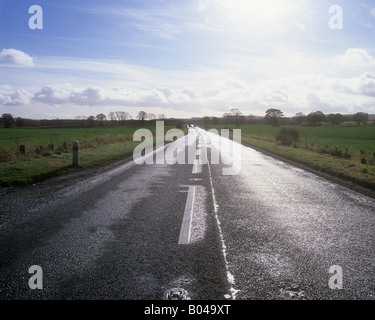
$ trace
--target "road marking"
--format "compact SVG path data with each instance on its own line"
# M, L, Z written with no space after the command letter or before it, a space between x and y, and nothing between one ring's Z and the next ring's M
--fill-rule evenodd
M202 172L202 165L199 164L197 158L194 162L193 167L192 174L198 174Z
M233 275L230 271L229 269L229 265L227 259L226 247L225 242L222 231L221 224L218 214L218 210L219 206L217 204L216 199L211 170L211 167L209 161L207 162L208 166L209 178L210 182L212 197L214 209L214 215L216 220L222 247L222 251L227 275L227 280L231 287L230 290L232 298L234 301L236 299L236 295L239 290L234 289L235 283L235 279Z
M196 154L195 156L193 165L192 174L197 174L202 172L202 166L199 162L199 158L200 154L199 149L196 150Z
M187 193L189 190L190 185L180 185L179 188L180 188L178 192L183 193Z
M189 186L189 190L187 200L185 207L184 215L181 228L178 244L189 244L190 242L191 232L191 228L193 216L193 211L195 192L195 186Z
M206 222L207 214L206 208L207 198L207 193L204 187L199 185L192 186L183 186L188 187L188 191L187 200L185 206L183 221L181 227L180 233L179 240L178 244L182 244L185 245L195 243L204 239L205 237L207 226L207 220Z

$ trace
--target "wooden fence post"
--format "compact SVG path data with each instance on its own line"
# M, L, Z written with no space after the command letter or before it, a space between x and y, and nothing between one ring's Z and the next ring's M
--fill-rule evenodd
M74 141L73 144L73 166L78 166L79 158L79 141Z

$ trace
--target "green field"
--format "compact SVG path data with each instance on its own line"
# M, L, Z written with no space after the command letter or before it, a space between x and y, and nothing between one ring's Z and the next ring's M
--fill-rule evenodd
M136 145L141 142L133 142L133 135L136 130L142 128L148 129L154 133L156 129L155 125L148 125L146 126L117 127L75 128L37 129L0 129L0 186L8 186L25 185L45 180L47 178L90 167L101 165L131 156ZM79 168L72 168L72 145L73 141L79 141ZM26 149L24 154L20 152L20 145L24 145ZM175 125L165 125L165 131L175 127Z
M26 155L30 157L35 157L39 155L46 156L53 154L59 154L71 151L73 141L79 141L80 145L80 149L93 148L108 144L132 140L132 136L135 130L142 127L133 127L107 127L85 128L61 128L39 129L0 129L0 163L15 160L20 160L22 156L19 151L20 145L25 145L26 149ZM154 132L156 126L150 126L149 129Z
M348 149L348 151L354 154L360 154L361 150L367 154L372 155L375 151L375 126L324 126L320 127L298 126L290 126L297 128L300 133L300 137L299 146L306 142L324 147L327 146L332 147L336 147L343 150ZM270 125L241 125L240 127L242 134L256 138L263 138L273 140L279 132L281 127L274 127ZM220 126L220 128L226 127L231 129L235 129L236 125L231 125L229 126Z

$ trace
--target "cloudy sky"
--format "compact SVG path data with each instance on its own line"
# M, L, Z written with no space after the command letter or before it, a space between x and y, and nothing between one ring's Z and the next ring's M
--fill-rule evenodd
M28 118L73 118L79 115L94 115L119 110L126 111L135 116L141 110L157 114L163 113L168 117L219 116L233 107L239 108L243 114L264 115L267 108L280 108L287 116L315 111L330 113L375 112L375 0L181 0L36 0L42 12L29 9L33 3L28 0L0 0L0 112Z

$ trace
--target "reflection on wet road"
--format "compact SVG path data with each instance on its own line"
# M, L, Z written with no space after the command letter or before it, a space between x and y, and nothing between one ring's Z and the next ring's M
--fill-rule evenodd
M236 146L234 153L218 135L194 127L187 136L179 139L156 152L165 152L168 161L164 163L138 165L131 161L114 169L86 178L75 180L64 186L50 182L31 188L10 191L1 195L1 201L15 204L3 213L0 233L0 299L163 299L164 293L171 288L184 288L192 299L375 299L375 199L366 196L243 146ZM31 276L28 272L31 265L39 265L43 271L43 290L33 290L27 285ZM174 158L181 161L185 158L188 162L172 164ZM332 266L341 267L333 273Z

